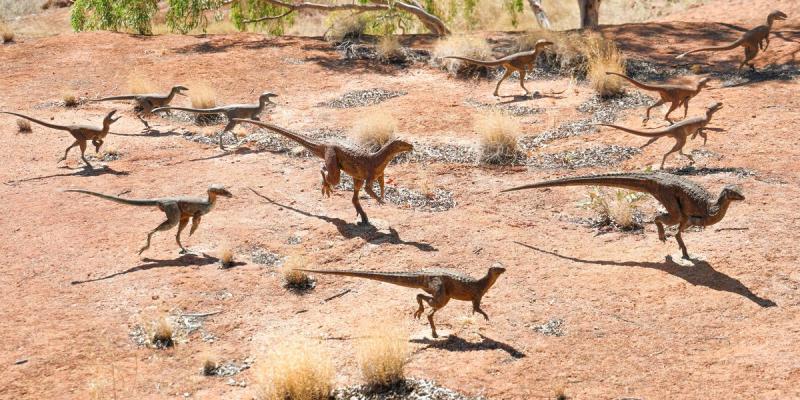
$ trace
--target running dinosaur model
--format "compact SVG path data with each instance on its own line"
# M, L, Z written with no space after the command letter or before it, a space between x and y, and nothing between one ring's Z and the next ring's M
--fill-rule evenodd
M666 241L664 226L678 225L678 230L675 237L681 249L683 258L690 259L688 251L680 233L692 226L706 227L715 224L723 219L731 202L745 199L739 187L734 185L725 186L716 198L702 187L689 180L676 175L660 172L654 173L622 173L588 176L570 177L521 186L505 190L503 192L515 191L524 189L584 185L595 185L616 187L650 194L663 205L666 210L654 219L658 232L658 236L661 241Z
M457 59L470 63L487 67L497 67L502 66L506 69L504 74L497 84L493 96L499 96L498 92L501 83L515 71L519 73L520 81L520 85L525 91L525 96L529 95L529 90L525 87L524 82L528 68L532 69L538 56L543 50L545 46L553 45L553 42L541 39L534 44L534 50L516 53L493 61L485 61L457 56L447 56L442 58Z
M127 205L157 207L166 214L167 220L148 233L146 244L138 251L139 255L149 248L152 235L159 231L166 231L178 225L178 230L176 236L176 241L183 254L188 252L181 243L181 233L191 218L192 222L189 236L193 234L200 224L202 216L210 212L214 207L218 196L233 197L231 193L221 185L215 184L208 187L207 198L189 197L170 197L150 199L128 199L81 189L67 189L63 192L74 192L87 194Z
M151 114L153 109L166 106L171 102L176 94L186 96L181 92L190 90L182 85L173 86L168 94L149 94L129 95L115 96L92 100L92 102L99 102L119 100L133 100L137 103L134 108L135 111L142 114L137 116L147 129L151 128L145 119L141 116Z
M665 120L671 124L672 122L669 118L670 113L682 105L684 108L684 118L686 118L688 111L689 101L699 93L708 83L711 78L705 77L701 78L691 83L679 84L665 84L643 83L636 80L623 74L612 72L606 72L606 74L616 75L628 81L635 86L644 90L653 91L657 92L661 98L656 103L647 108L646 115L642 122L642 126L646 124L650 117L651 109L666 103L671 103L669 109L664 117Z
M434 338L438 337L433 317L436 311L442 308L452 299L472 302L473 313L478 312L488 321L488 316L480 307L481 299L495 283L498 278L507 269L497 266L491 266L484 277L477 279L449 270L425 270L414 272L378 272L347 270L318 270L296 269L305 272L345 276L369 279L415 289L420 289L431 295L418 294L416 298L420 307L414 313L414 318L419 318L424 311L423 301L427 302L431 309L427 316Z
M368 218L359 201L359 192L362 186L367 193L380 204L384 204L384 169L393 158L401 153L413 150L413 145L404 141L395 139L387 143L380 149L372 154L361 149L349 148L340 145L316 142L298 133L268 123L236 118L235 122L245 122L261 126L278 133L298 143L307 149L315 156L323 159L325 164L321 167L322 183L322 195L330 197L333 187L339 183L342 170L353 178L353 191L352 202L358 214L361 218L361 224L369 224ZM380 197L373 191L373 184L376 180L379 184L381 193Z
M744 47L745 57L739 66L738 71L746 64L755 72L755 66L751 62L757 55L759 50L766 51L769 45L769 37L774 21L786 20L788 17L785 13L775 10L768 15L766 24L758 26L744 33L741 38L727 45L714 47L709 47L692 50L677 56L678 59L682 58L689 54L707 51L720 51L731 50L740 46Z
M58 162L66 160L69 150L78 145L81 152L81 158L89 169L94 169L85 156L85 151L87 147L87 141L91 140L95 148L96 152L98 152L103 143L105 138L109 132L110 126L122 117L112 118L117 110L113 110L105 116L101 127L85 125L60 125L48 123L28 116L12 112L0 112L6 114L17 116L52 129L68 131L76 140L66 148L64 155Z
M594 124L615 128L632 134L652 138L644 145L640 147L643 148L653 143L660 138L668 136L674 138L676 142L672 149L663 156L660 168L663 169L667 157L672 153L676 152L694 162L692 155L683 153L683 149L690 135L693 140L698 134L704 139L703 146L707 141L707 136L704 130L711 119L715 112L722 108L722 103L716 102L710 104L706 110L705 116L698 116L682 120L672 125L663 128L645 131L638 130L617 125L601 123Z
M223 135L234 128L236 124L235 118L258 120L258 115L263 111L267 104L271 104L276 105L269 98L278 96L270 92L265 92L260 96L258 104L234 104L212 108L204 109L177 107L161 107L153 109L153 113L170 110L179 110L193 113L204 114L224 114L228 120L227 124L219 135L219 147L224 150L223 141Z

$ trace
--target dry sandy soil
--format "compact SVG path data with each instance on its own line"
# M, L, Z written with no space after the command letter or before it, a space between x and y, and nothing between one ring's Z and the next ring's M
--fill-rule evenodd
M339 387L361 382L352 352L354 340L370 320L391 319L407 322L415 338L408 373L473 396L501 399L547 398L560 386L572 398L732 398L783 399L800 397L800 273L798 269L800 140L795 128L800 104L797 57L800 46L800 6L793 0L755 2L719 0L657 22L603 28L631 59L648 60L666 71L678 65L671 57L696 45L723 43L739 34L729 24L747 28L760 23L771 8L781 8L791 16L757 64L769 72L745 75L738 86L722 87L742 52L697 55L694 61L711 63L715 89L700 93L689 113L698 113L711 99L725 102L706 146L696 139L687 148L698 149L694 180L716 193L725 184L740 184L746 195L717 226L684 235L690 251L702 259L691 265L674 262L679 250L673 239L660 243L651 222L640 233L604 232L573 221L593 215L576 204L587 196L585 187L497 194L503 188L554 177L612 171L637 171L657 163L671 142L664 139L628 159L607 165L573 169L524 166L497 168L439 162L394 163L386 169L392 185L419 191L429 184L452 193L457 206L441 213L362 200L377 229L358 228L348 192L339 189L330 200L319 196L319 160L266 151L251 143L231 153L184 138L183 133L212 133L221 126L201 127L172 118L152 119L158 132L144 135L128 103L91 103L69 110L56 104L69 90L88 98L122 92L133 71L166 88L176 83L212 82L221 102L250 102L263 89L280 93L280 104L267 119L298 131L347 130L359 116L383 110L398 118L400 135L421 148L435 143L473 146L479 141L472 120L479 111L466 100L493 104L493 80L458 80L422 63L406 68L343 60L342 54L320 39L250 35L137 37L111 33L67 34L0 46L0 110L14 110L62 123L96 121L114 106L125 115L105 142L122 156L94 175L83 172L74 152L65 163L55 163L71 140L66 133L35 126L32 134L18 134L14 117L1 116L0 252L3 256L0 316L0 398L87 398L91 383L113 387L121 398L252 398L253 369L234 376L249 387L228 385L228 378L200 376L201 354L212 353L224 360L259 359L273 344L296 337L321 338L334 357ZM315 289L300 294L284 289L275 266L252 261L254 248L279 255L304 254L310 267L408 271L430 267L450 267L477 277L497 261L509 269L483 300L491 321L464 322L471 305L453 301L435 317L450 338L430 340L426 321L413 321L414 291L376 282L320 276ZM178 256L172 233L156 234L151 250L136 256L145 236L164 216L154 209L128 207L91 197L58 192L63 188L83 188L134 197L203 193L209 183L225 183L236 197L222 200L186 244L195 255ZM576 108L593 96L590 87L578 86L563 95L522 100L514 104L543 110L519 118L524 137L588 116ZM140 323L159 315L219 311L168 351L138 346L129 335ZM646 139L605 129L554 141L531 151L531 156L614 145L638 148ZM373 106L341 110L317 105L347 92L373 87L408 93ZM227 244L235 249L239 265L220 270L216 257ZM638 126L644 107L623 110L616 122ZM564 88L568 79L528 82L542 92ZM562 336L548 335L536 327L559 320ZM430 39L407 40L416 48L430 48ZM687 159L671 157L668 167L686 167ZM500 89L508 93L520 90L514 81ZM650 217L656 205L649 199L644 209ZM329 301L322 301L347 289L351 292ZM486 34L502 42L507 34Z

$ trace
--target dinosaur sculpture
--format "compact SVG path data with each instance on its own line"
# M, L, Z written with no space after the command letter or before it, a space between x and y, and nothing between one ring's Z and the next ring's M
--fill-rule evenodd
M171 102L176 94L179 95L186 96L181 92L190 90L182 85L178 85L173 87L168 94L150 94L128 95L115 96L92 100L92 102L99 102L119 100L134 100L136 103L134 110L141 113L138 117L145 127L149 129L149 124L141 116L151 114L153 109L166 106Z
M635 86L644 90L653 91L657 92L661 98L656 103L647 108L646 115L642 122L642 126L646 124L650 117L650 112L652 108L662 105L666 103L670 103L670 107L663 119L672 124L672 122L669 118L670 113L682 105L684 108L684 119L688 113L689 101L699 93L708 83L710 79L707 77L703 77L689 84L663 84L643 83L636 80L625 75L614 72L606 72L606 74L616 75L628 81Z
M745 57L739 66L738 71L746 64L755 72L755 65L749 61L754 59L758 54L759 50L766 51L769 45L769 36L774 22L785 20L789 17L785 13L775 10L768 15L766 24L758 26L744 33L741 38L728 45L702 48L689 51L675 57L679 59L689 54L708 51L722 51L731 50L740 46L744 47Z
M127 199L119 197L81 189L67 189L63 192L73 192L86 194L123 204L137 206L157 207L166 214L167 220L148 233L146 244L137 252L140 254L149 248L152 235L159 231L166 231L178 225L178 230L176 236L176 241L183 254L188 252L181 243L180 234L191 218L192 224L190 231L190 237L200 224L202 216L210 212L215 207L217 196L232 197L234 196L221 185L215 184L209 187L207 191L208 195L206 199L194 197L171 197L148 199Z
M533 67L539 54L543 51L545 46L553 45L553 42L541 39L534 44L534 50L521 52L510 55L497 60L489 61L477 60L469 58L457 56L447 56L442 58L457 59L470 63L487 67L497 67L501 66L505 68L505 72L497 84L493 95L499 97L498 91L501 83L515 71L519 73L520 81L520 85L525 91L525 96L529 96L530 91L525 87L524 82L528 69Z
M660 168L663 169L665 161L669 154L677 152L690 160L694 163L693 157L688 154L684 154L682 150L690 136L693 140L698 134L704 139L704 146L707 140L707 136L704 130L711 119L715 112L722 108L722 103L716 102L710 104L707 108L704 116L698 116L683 120L669 126L659 129L644 131L634 129L611 124L599 123L594 125L605 126L615 128L632 134L652 138L644 145L640 147L643 148L653 143L660 138L669 136L674 138L676 142L672 149L663 156Z
M224 150L223 141L223 135L234 128L236 124L234 118L257 120L260 113L263 111L267 104L276 105L269 98L278 96L270 92L264 92L259 98L258 104L234 104L206 109L202 109L179 107L160 107L152 110L153 113L170 110L179 110L193 113L204 114L224 114L228 120L227 124L219 135L219 147Z
M491 266L484 277L477 279L449 270L438 269L413 272L378 272L347 270L319 270L297 269L305 272L354 277L368 279L416 289L420 289L431 295L418 294L416 298L420 307L414 313L414 318L419 318L424 311L423 301L427 302L431 309L427 316L434 338L438 337L433 317L436 311L444 307L451 299L472 302L473 308L473 313L478 312L488 321L488 316L480 307L481 299L495 283L498 278L507 269L497 266Z
M12 112L0 112L0 113L13 115L47 127L53 129L68 131L76 140L66 148L64 155L58 162L66 160L69 150L75 146L79 146L81 153L81 158L89 169L94 169L85 156L85 152L87 145L87 141L91 140L95 148L96 152L98 152L110 130L110 126L122 117L112 118L117 110L113 110L104 117L101 127L85 125L60 125L48 123L28 116Z
M410 143L397 139L388 142L379 151L372 153L368 153L361 149L348 148L335 144L319 143L299 134L272 124L257 121L235 118L235 122L245 122L261 126L278 133L300 144L307 149L314 155L325 160L320 172L322 176L322 194L329 197L333 190L332 188L339 183L341 170L353 178L353 193L352 202L361 219L361 224L369 224L368 218L360 204L358 195L362 186L367 194L380 203L384 205L384 169L395 156L406 151L412 151L413 147ZM373 184L376 180L379 184L381 193L380 197L373 191Z
M675 237L681 249L683 258L690 259L688 252L681 235L685 229L694 226L706 227L715 224L723 219L731 202L745 199L739 187L734 185L725 186L716 198L703 188L691 181L676 175L660 172L655 173L623 173L573 177L553 180L516 187L501 191L506 192L526 189L562 186L591 185L609 186L648 193L661 203L666 210L654 219L660 241L666 241L664 226L678 225L678 231Z

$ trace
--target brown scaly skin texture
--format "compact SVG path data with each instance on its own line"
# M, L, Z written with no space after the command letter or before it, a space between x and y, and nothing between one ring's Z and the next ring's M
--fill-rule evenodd
M126 95L109 97L93 100L90 101L94 102L98 102L118 100L134 100L136 103L134 110L142 114L137 116L147 129L151 128L145 119L141 115L147 116L156 108L168 106L176 94L183 95L182 91L188 91L189 89L180 85L172 87L169 93L165 94L154 94Z
M488 315L479 307L482 298L494 284L500 275L505 272L505 268L492 266L484 277L477 279L449 270L425 270L414 272L377 272L346 270L315 270L297 269L305 272L346 276L369 279L410 288L420 289L431 295L417 294L417 300L419 307L414 314L414 318L419 318L424 311L423 301L427 302L431 309L427 316L434 338L438 337L433 319L435 312L445 306L451 299L472 302L473 308L473 313L478 312L488 321Z
M496 67L503 66L505 69L505 73L497 84L493 96L499 96L498 91L501 83L515 71L519 73L520 79L520 85L525 91L526 97L530 93L524 84L525 77L528 69L532 69L538 56L543 50L545 46L551 45L554 43L541 39L534 45L534 50L516 53L494 61L485 61L456 56L448 56L443 58L449 58L462 60L470 63L488 67Z
M699 134L704 140L703 145L705 145L707 140L707 135L703 130L710 121L714 113L722 108L722 103L717 102L709 105L704 116L698 116L683 120L670 126L659 129L643 131L611 124L598 123L597 125L612 127L632 134L652 138L645 144L639 148L643 148L653 143L660 138L668 136L674 138L676 142L672 149L663 156L660 168L663 169L665 161L668 155L677 151L682 156L687 157L694 164L694 159L688 154L683 153L683 149L690 135L693 139Z
M678 231L675 237L681 249L683 258L690 259L688 251L682 239L681 232L692 226L706 227L715 224L723 219L731 202L745 199L739 187L734 185L725 186L719 196L715 197L703 188L691 181L675 175L661 172L655 173L623 173L573 177L560 179L516 187L502 191L507 192L525 189L564 186L589 185L596 185L616 187L650 194L663 205L666 211L655 218L659 239L666 242L664 226L678 225Z
M642 126L646 124L650 117L650 112L652 108L662 105L666 103L671 103L669 109L664 118L667 122L672 123L669 117L670 113L682 105L684 108L684 114L683 118L686 118L688 111L689 101L699 93L708 84L709 78L705 77L701 78L690 84L661 84L643 83L638 81L623 74L612 72L606 72L606 74L616 75L625 79L635 86L644 90L653 91L657 92L661 99L651 106L647 108L646 115L642 122Z
M195 232L201 221L202 216L210 212L215 206L217 196L232 198L232 194L221 185L214 184L209 187L207 198L191 197L171 197L151 199L127 199L119 197L81 189L67 189L62 191L82 193L91 195L123 204L137 206L156 206L166 214L167 220L148 233L146 244L137 252L140 254L149 248L152 235L159 231L166 231L178 225L178 229L175 240L181 249L181 253L189 252L182 246L180 236L182 231L187 225L191 218L192 224L190 231L190 236Z
M122 117L112 118L117 110L113 110L105 116L101 127L84 125L58 125L45 122L31 117L16 113L10 112L0 112L6 114L17 116L52 129L68 131L76 140L70 146L66 148L64 155L58 162L66 160L69 150L75 146L79 146L81 153L81 158L88 168L92 169L93 167L85 157L85 152L87 145L87 141L91 140L97 152L104 142L104 138L107 136L111 125Z
M745 57L739 66L738 71L746 64L755 72L755 65L749 61L754 59L758 54L759 50L766 51L769 45L769 37L774 21L786 20L788 17L785 13L775 10L768 15L766 24L758 26L744 33L741 38L728 45L723 46L702 48L689 51L675 57L679 59L689 54L707 51L721 51L730 50L740 46L744 47Z
M260 96L258 104L234 104L207 109L201 109L178 107L161 107L153 109L152 112L155 113L160 111L177 110L201 114L224 114L229 121L219 136L219 147L224 150L223 141L223 135L234 128L236 124L234 118L244 119L259 120L258 116L263 111L267 104L275 104L269 98L278 96L270 92L265 92Z
M361 224L369 224L368 218L359 201L359 191L363 187L367 194L380 203L384 205L384 169L395 156L401 153L413 150L413 146L407 142L397 139L390 141L375 153L369 153L361 149L349 148L334 144L318 143L302 135L271 124L245 119L233 119L237 122L247 122L267 128L299 143L313 154L325 161L321 169L322 181L322 194L329 197L332 192L332 187L338 184L340 180L340 172L343 171L353 178L354 189L352 202L361 219ZM379 184L381 193L380 197L373 191L373 184L376 180Z

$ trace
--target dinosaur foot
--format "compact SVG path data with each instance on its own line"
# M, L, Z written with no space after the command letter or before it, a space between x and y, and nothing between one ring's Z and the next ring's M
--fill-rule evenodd
M704 257L700 255L695 255L689 254L689 258L685 258L681 252L679 252L668 256L667 255L666 259L680 266L685 267L694 267L701 263L707 262Z
M428 341L432 340L441 341L445 341L449 339L449 337L453 335L453 331L438 329L440 327L437 326L437 332L431 332L430 326L426 326L425 329L421 329L419 332L413 333L410 337L411 340L422 341Z

